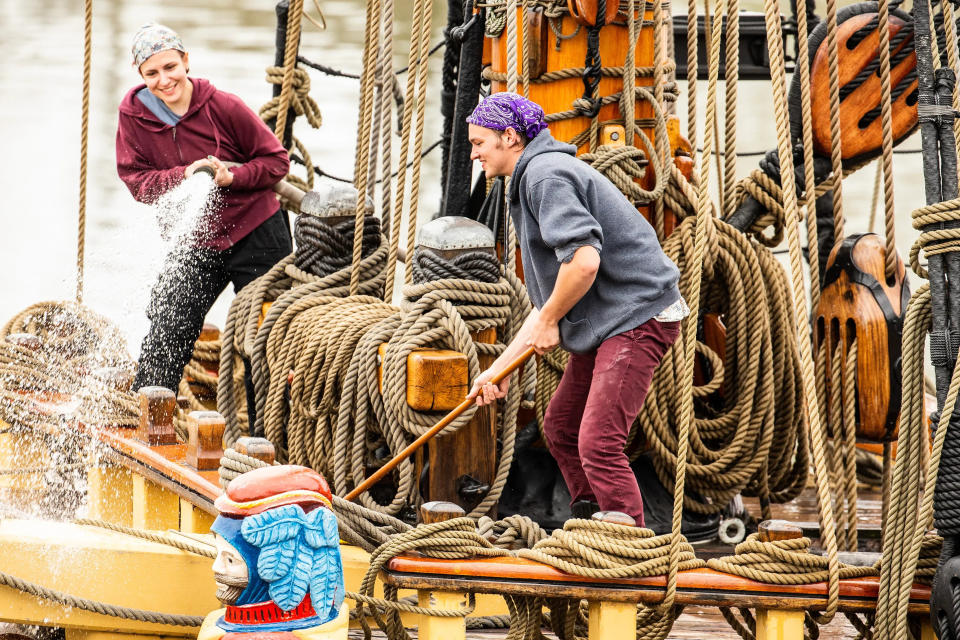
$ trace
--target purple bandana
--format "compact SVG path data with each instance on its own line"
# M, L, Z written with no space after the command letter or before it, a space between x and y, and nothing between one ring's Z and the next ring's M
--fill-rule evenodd
M505 131L508 127L512 127L519 133L528 139L532 139L548 127L545 122L543 109L537 104L522 96L515 93L505 92L500 92L489 95L480 102L466 121L471 124L499 131Z

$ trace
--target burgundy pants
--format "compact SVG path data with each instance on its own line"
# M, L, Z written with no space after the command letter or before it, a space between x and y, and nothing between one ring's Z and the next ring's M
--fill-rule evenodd
M680 322L662 322L652 319L637 327L606 339L594 352L571 355L563 376L545 414L543 427L548 446L564 477L573 502L580 500L595 500L603 511L619 511L631 516L643 527L643 504L638 484L624 450L629 431L645 400L655 369L680 332Z

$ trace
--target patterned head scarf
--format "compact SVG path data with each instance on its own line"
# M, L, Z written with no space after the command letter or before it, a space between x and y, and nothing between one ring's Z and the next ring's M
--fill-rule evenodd
M522 96L515 93L506 92L492 93L482 100L466 120L468 123L499 131L504 131L511 127L530 141L548 126L544 122L544 110L537 104Z
M153 55L162 51L171 49L186 53L183 43L177 33L168 27L157 23L147 23L138 30L134 37L132 46L133 66L137 68Z

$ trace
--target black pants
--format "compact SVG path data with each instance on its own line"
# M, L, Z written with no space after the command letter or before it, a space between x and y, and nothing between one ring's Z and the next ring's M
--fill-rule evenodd
M228 284L232 282L236 293L292 252L292 242L285 210L281 209L235 245L223 251L197 248L175 249L168 257L152 293L147 313L150 323L149 331L142 344L139 365L133 386L134 390L147 386L161 386L176 391L200 333L207 313Z

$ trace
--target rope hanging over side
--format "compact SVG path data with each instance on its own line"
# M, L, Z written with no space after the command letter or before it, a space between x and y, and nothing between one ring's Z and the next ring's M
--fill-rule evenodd
M85 260L86 206L87 187L90 89L92 57L92 0L84 0L84 51L81 116L80 168L79 183L77 273L76 293L75 299L78 304L82 304L83 296L84 264Z
M795 319L801 368L803 408L810 435L810 445L817 481L817 490L822 538L828 561L828 602L826 610L817 620L821 625L834 617L839 603L839 564L834 515L828 492L829 477L827 472L824 448L824 433L818 406L802 269L802 260L797 223L798 209L787 99L784 49L780 23L779 5L774 0L765 0L764 12L771 72L778 145L779 163L784 196L785 226L789 249ZM836 167L835 177L840 175L840 169ZM834 150L839 152L839 145L834 143Z

